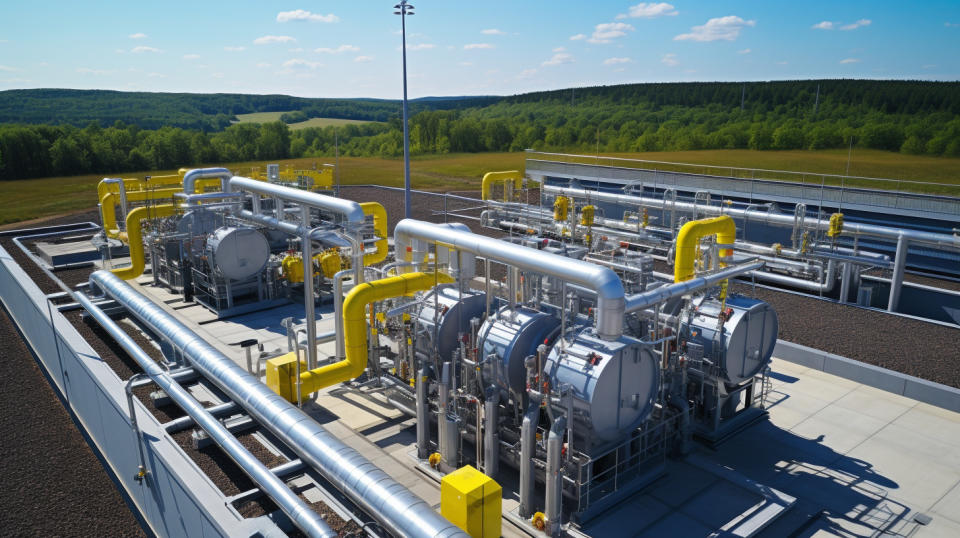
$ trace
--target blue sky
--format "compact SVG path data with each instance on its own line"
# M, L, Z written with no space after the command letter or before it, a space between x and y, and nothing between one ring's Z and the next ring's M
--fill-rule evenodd
M960 80L960 0L888 1L748 1L672 0L668 2L529 0L475 2L414 0L416 15L407 19L409 96L511 94L576 86L668 81L763 80L829 77ZM393 1L377 2L366 0L310 2L233 1L101 2L53 1L30 2L10 0L0 6L0 89L48 87L151 91L275 93L314 97L366 97L397 98L401 96L400 17L393 15Z

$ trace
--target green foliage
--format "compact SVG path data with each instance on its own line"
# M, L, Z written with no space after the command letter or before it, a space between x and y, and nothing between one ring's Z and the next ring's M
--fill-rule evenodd
M823 80L743 83L639 84L534 93L509 97L427 98L410 102L410 144L413 155L523 150L633 152L715 149L843 149L852 141L856 146L912 154L960 156L960 82ZM113 173L150 168L174 168L208 163L332 156L338 143L341 156L402 156L402 128L397 101L362 99L306 99L282 96L158 94L62 90L19 90L0 92L0 122L44 120L62 125L0 125L0 180L86 173ZM291 130L286 125L317 117L382 121ZM290 111L277 122L229 124L233 114ZM821 93L817 107L813 107L818 85Z

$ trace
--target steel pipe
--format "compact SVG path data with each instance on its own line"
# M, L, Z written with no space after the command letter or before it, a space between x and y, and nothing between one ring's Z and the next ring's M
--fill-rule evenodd
M410 246L415 259L421 259L425 245L419 242L436 243L443 246L466 252L525 270L548 275L595 291L598 298L596 308L596 331L598 336L606 340L616 340L621 336L624 308L624 288L617 274L610 268L474 234L470 232L412 219L404 219L397 224L394 233L395 251L402 257Z
M843 222L841 234L846 235L861 235L896 240L902 235L912 242L938 247L944 247L952 249L960 249L960 235L953 235L896 228L861 223ZM681 211L694 211L707 216L728 215L751 222L760 222L775 226L792 228L795 223L795 215L774 213L747 208L743 209L724 206L709 206L679 201L670 201L670 205ZM560 195L603 202L663 209L668 202L662 199L611 193L599 191L543 185L542 190L545 194ZM831 228L828 220L806 222L803 226L826 232Z
M73 296L85 309L138 364L151 379L208 434L224 451L290 519L295 526L309 536L324 537L339 536L287 486L240 443L215 416L208 411L185 389L175 381L106 314L81 292Z
M906 260L908 254L909 244L909 236L906 234L901 234L898 238L894 267L891 281L891 285L889 294L888 309L889 312L895 312L898 308L905 270Z
M752 271L756 271L763 267L764 262L756 262L727 268L716 273L661 287L628 297L626 303L625 312L629 313L644 309L672 298L684 295L693 291L717 284L724 280Z
M226 191L235 190L247 192L265 196L276 197L280 199L342 216L348 225L356 227L365 224L365 215L360 203L275 184L268 183L240 176L233 176L228 180ZM304 223L306 227L310 223Z
M547 464L545 482L545 514L548 534L558 537L561 533L562 493L563 480L562 473L562 456L563 438L566 428L567 417L559 416L554 421L548 434L547 447Z
M188 195L196 194L196 183L198 179L217 178L221 179L221 192L230 192L228 183L233 174L227 168L206 168L204 169L194 169L187 171L183 178L183 192Z
M438 514L425 502L374 465L365 457L333 436L312 418L271 390L160 307L109 272L97 271L91 275L90 282L122 305L135 317L157 334L167 339L189 359L192 366L232 399L240 404L251 416L285 443L305 462L318 471L364 511L379 521L389 533L400 536L466 537L465 533Z

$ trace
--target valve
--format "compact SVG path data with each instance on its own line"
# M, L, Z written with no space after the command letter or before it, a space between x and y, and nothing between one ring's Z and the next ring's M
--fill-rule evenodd
M429 455L428 461L431 467L437 468L442 458L439 453L436 452Z
M546 527L545 514L541 512L537 512L532 516L531 523L536 529L543 531Z
M829 222L829 228L827 232L827 237L834 238L838 236L842 233L844 215L838 212L831 215Z

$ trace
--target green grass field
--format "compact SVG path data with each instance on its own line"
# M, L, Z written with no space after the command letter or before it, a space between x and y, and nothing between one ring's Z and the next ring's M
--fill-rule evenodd
M96 207L96 185L104 174L2 182L5 203L0 208L0 225ZM812 173L803 180L819 183L819 174L842 174L846 167L846 151L786 151L712 150L703 151L620 154L608 156L648 160L776 170L790 170ZM429 190L477 190L483 174L489 171L523 169L527 153L492 153L433 155L414 158L411 164L411 181L414 188ZM960 197L960 159L914 156L871 150L855 150L850 169L851 175L857 175L931 182L923 188L928 192L942 192ZM340 162L340 179L342 184L373 184L401 186L403 182L403 159L341 157ZM335 161L331 157L283 160L280 164L303 168ZM245 162L241 163L212 163L205 166L224 166L242 174L255 165L263 170L265 162ZM145 171L123 174L124 177L170 174L176 171ZM731 169L689 171L731 174ZM629 165L624 161L608 161L601 159L602 163L620 166ZM896 189L896 184L878 183L877 185ZM733 174L743 177L742 173L734 169ZM596 162L596 158L584 158L588 162Z
M352 124L375 123L370 121L333 118L312 118L306 121L290 124L288 125L290 129L295 130L312 127L319 127L336 126ZM260 113L241 114L237 115L238 123L265 123L269 122L280 121L280 116L287 112L258 112Z

